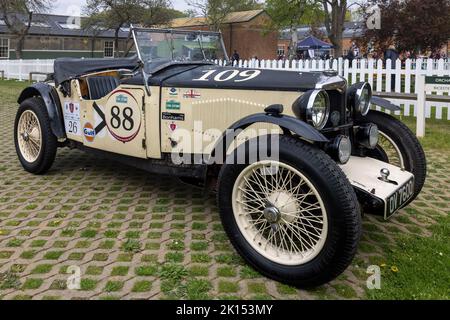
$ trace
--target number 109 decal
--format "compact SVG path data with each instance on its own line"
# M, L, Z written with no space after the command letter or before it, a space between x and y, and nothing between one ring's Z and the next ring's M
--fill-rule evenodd
M118 90L111 94L107 104L105 118L106 125L111 135L117 140L124 143L130 142L135 139L139 132L141 127L141 119L140 108L138 103L132 94L124 90Z
M218 70L212 69L214 70L205 71L205 74L201 77L197 79L193 79L193 81L202 81L206 82L212 80L218 82L224 82L232 80L235 82L243 82L251 80L257 78L261 74L261 70L246 70L242 71L234 69L225 70L217 73Z

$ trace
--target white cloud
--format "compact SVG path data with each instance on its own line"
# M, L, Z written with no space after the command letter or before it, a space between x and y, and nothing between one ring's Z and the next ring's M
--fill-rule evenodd
M73 15L77 12L81 13L82 12L82 8L85 4L87 2L84 0L57 0L54 7L52 13L64 15Z

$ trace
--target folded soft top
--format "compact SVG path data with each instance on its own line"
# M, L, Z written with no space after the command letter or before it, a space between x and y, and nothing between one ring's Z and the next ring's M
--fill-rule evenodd
M57 85L69 80L79 77L85 74L109 70L122 69L133 69L138 66L139 60L137 56L134 56L129 58L107 59L85 59L63 58L56 59L54 63L54 78Z

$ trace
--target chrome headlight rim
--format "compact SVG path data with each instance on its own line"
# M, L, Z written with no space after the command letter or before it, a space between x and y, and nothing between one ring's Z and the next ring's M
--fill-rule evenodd
M306 109L306 121L313 126L318 130L320 130L324 129L328 122L330 115L330 99L328 93L324 90L314 90L310 95ZM319 124L315 124L313 118L313 110L316 99L320 96L318 95L323 95L324 99L325 97L326 106L324 117L320 122Z
M349 103L355 113L356 116L361 116L365 117L369 113L371 105L372 96L373 96L372 86L367 82L362 82L354 84L350 87L348 91ZM368 98L364 105L362 99L365 91L367 90Z
M341 164L345 164L349 162L351 158L352 152L352 144L350 138L342 135L338 139L338 155L339 161Z
M370 110L371 105L372 93L372 89L370 84L369 83L365 83L361 88L357 90L358 104L358 110L362 116L367 116ZM366 101L364 106L362 106L363 101L362 100L363 94L366 89L368 92L368 100Z
M356 135L356 139L359 145L370 150L373 150L378 146L379 142L379 129L377 125L372 123L368 123L368 124L361 125L357 130Z
M343 135L339 135L329 142L326 147L325 150L334 160L343 165L347 164L350 160L352 155L353 149L353 144L350 137Z
M378 146L380 134L379 133L379 129L377 125L373 124L369 132L369 144L372 149L374 149Z

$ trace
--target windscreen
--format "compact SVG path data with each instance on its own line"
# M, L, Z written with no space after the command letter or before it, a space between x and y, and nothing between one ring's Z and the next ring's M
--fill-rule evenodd
M220 34L216 33L198 32L156 31L146 31L137 30L134 32L140 56L144 63L183 62L199 62L219 60L228 60L225 52Z

